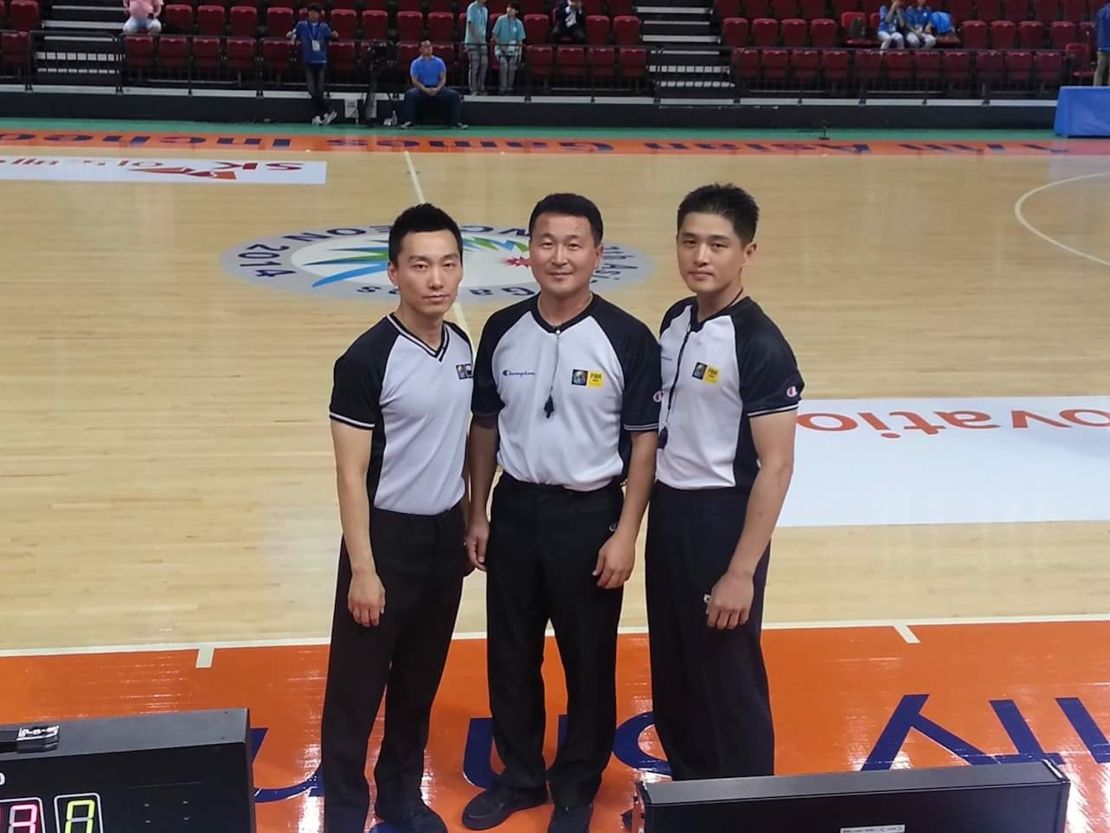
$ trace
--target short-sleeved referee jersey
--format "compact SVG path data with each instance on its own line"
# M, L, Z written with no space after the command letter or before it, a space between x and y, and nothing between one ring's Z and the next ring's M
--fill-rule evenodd
M494 313L482 335L475 364L474 413L480 417L497 416L500 437L499 463L512 478L526 483L556 485L577 491L596 490L626 476L631 432L655 431L658 425L660 376L658 344L648 328L640 321L595 294L587 310L555 328L540 317L537 295Z
M752 437L750 420L755 417L798 409L804 385L792 349L777 326L751 298L745 298L698 323L696 298L687 298L674 305L663 317L660 342L663 380L660 446L657 456L657 480L676 489L733 488L750 489L758 470L758 460Z
M367 485L372 507L415 515L435 515L451 509L464 495L463 467L473 385L472 348L464 332L451 323L445 323L439 349L434 351L406 329L395 315L389 315L354 341L335 364L330 419L373 432Z

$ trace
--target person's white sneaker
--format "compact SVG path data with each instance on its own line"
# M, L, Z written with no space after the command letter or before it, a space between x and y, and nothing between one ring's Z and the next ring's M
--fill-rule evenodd
M337 117L337 111L330 111L323 119L323 124L327 125L332 123Z

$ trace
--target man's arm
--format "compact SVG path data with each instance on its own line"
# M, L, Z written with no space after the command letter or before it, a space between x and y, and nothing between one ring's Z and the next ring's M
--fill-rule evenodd
M713 628L732 629L747 622L754 595L754 573L769 544L785 499L793 474L796 425L796 410L751 418L752 437L760 466L749 497L743 530L728 569L713 588L708 607L708 625Z
M377 626L385 610L385 591L377 574L370 541L370 509L366 480L370 459L370 439L372 432L333 420L331 426L336 465L337 489L343 534L352 572L352 579L348 596L348 608L355 620L364 626Z
M601 549L594 575L599 576L598 586L604 589L616 589L622 587L632 574L635 561L635 546L654 483L658 434L654 431L631 433L632 447L623 507L617 529Z
M468 457L470 476L470 512L467 535L467 549L472 565L481 570L485 570L485 557L489 534L489 524L487 508L495 472L498 441L497 417L475 417L471 425L468 448Z

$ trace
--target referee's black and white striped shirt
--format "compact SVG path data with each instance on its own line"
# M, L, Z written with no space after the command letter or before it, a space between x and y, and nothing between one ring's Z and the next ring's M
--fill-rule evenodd
M759 468L752 436L751 419L770 414L797 410L804 385L792 349L777 326L751 298L745 298L698 323L696 298L687 298L672 306L663 318L660 341L663 378L660 449L657 455L657 480L676 489L735 488L750 490Z
M660 376L658 343L644 323L596 295L588 308L575 318L554 328L539 315L537 295L494 313L483 331L475 363L474 414L479 417L498 417L500 465L512 478L526 483L556 485L575 491L597 490L627 475L631 432L655 431L658 425Z
M434 351L406 329L394 315L389 315L357 339L335 363L329 418L354 427L372 431L371 454L367 486L372 507L414 515L436 515L451 509L464 495L463 469L473 383L471 344L461 329L450 323L445 323L439 349Z

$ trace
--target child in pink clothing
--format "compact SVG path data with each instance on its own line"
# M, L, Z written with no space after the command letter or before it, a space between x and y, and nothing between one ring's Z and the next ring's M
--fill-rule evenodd
M152 35L159 35L163 26L157 18L161 12L163 4L162 0L123 0L123 6L128 11L129 17L123 28L124 34L137 34L141 32L147 32Z

